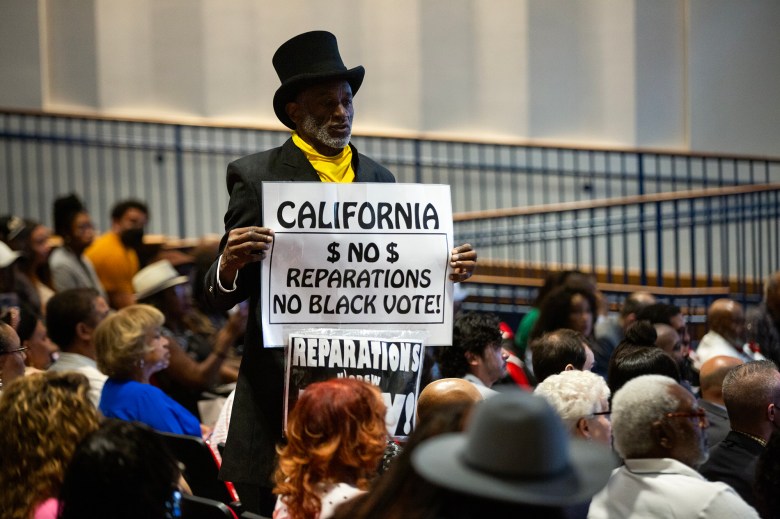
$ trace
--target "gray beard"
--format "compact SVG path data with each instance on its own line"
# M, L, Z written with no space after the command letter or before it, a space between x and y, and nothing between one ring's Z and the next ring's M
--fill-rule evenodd
M302 123L302 127L307 134L311 135L320 143L328 147L336 149L342 149L348 145L351 137L351 133L343 138L334 138L328 133L326 124L318 126L312 116L307 114Z

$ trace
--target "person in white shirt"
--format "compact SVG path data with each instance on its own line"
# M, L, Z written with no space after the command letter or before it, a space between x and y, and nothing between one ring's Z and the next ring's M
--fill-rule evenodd
M612 402L612 428L615 450L624 460L624 465L613 472L606 487L593 497L588 514L589 519L637 517L698 518L758 518L757 512L749 505L727 484L707 481L694 469L708 458L704 430L708 424L705 412L697 406L694 396L671 378L658 375L645 375L627 382L615 395Z
M77 288L63 291L54 295L47 304L46 321L49 336L61 349L58 359L47 369L51 371L74 371L84 374L90 382L89 397L96 407L98 406L103 386L107 376L97 369L95 347L92 340L95 328L111 312L106 300L97 290L90 288Z
M696 350L699 363L698 368L706 361L716 356L728 356L737 358L744 362L748 362L752 360L762 360L766 358L757 351L752 351L746 343L745 315L742 305L730 299L722 298L714 301L708 309L707 320L709 327L708 333L703 336Z

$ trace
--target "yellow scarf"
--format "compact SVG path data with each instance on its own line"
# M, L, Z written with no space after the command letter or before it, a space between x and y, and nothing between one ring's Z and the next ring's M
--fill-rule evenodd
M326 156L319 153L299 136L294 130L292 136L293 141L296 146L301 149L318 174L322 182L331 182L348 183L354 181L355 175L352 165L352 150L349 145L345 146L341 153L335 156Z

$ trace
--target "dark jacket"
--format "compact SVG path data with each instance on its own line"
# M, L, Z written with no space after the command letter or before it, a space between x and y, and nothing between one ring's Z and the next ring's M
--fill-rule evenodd
M217 285L217 261L206 274L206 303L214 309L223 311L249 298L249 318L246 331L244 352L237 385L230 426L220 475L224 480L268 487L272 486L271 477L275 468L275 446L282 440L285 361L282 348L264 348L260 328L262 320L259 302L260 290L260 263L250 263L239 272L235 292L223 293ZM220 250L225 246L228 232L233 228L262 225L262 181L298 181L319 182L319 176L301 151L289 138L281 147L244 157L229 164L227 171L227 184L230 200L224 220L226 232L221 241ZM393 175L385 168L360 153L353 147L353 168L355 172L355 182L395 182Z
M709 459L700 467L699 472L710 481L719 481L729 485L749 504L755 508L756 504L752 486L755 480L756 465L758 458L765 448L756 440L732 430L710 453Z

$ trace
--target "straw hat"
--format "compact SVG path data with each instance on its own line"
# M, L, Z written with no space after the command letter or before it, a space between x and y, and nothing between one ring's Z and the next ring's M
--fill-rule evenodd
M169 260L162 260L151 264L140 270L132 279L133 288L136 293L136 299L140 301L163 290L171 287L190 282L187 276L180 275Z

